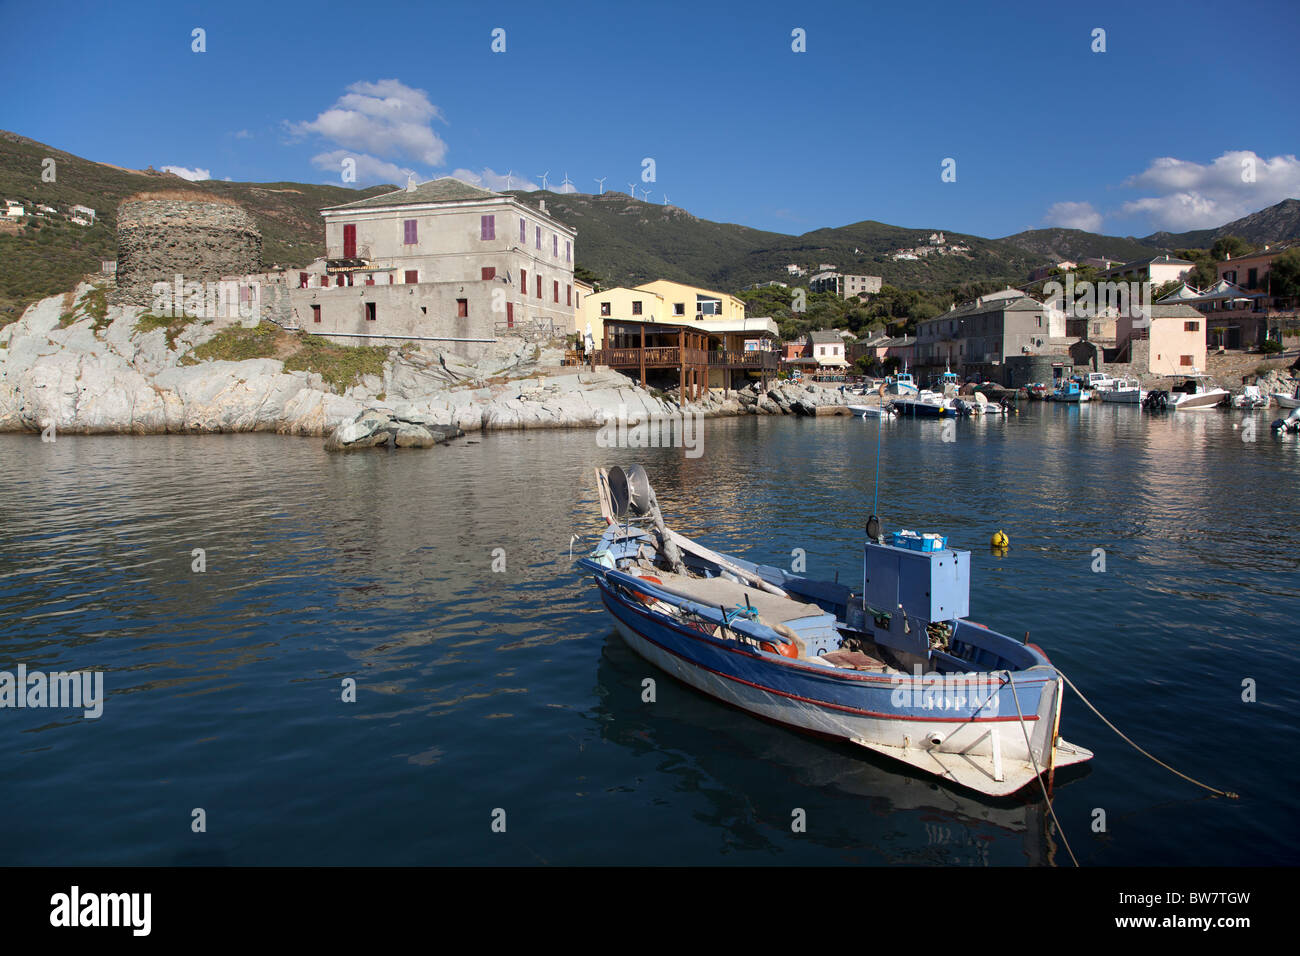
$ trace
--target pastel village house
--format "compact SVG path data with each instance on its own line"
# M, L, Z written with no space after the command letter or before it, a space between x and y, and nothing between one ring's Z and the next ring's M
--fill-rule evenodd
M758 380L766 384L777 372L779 354L774 350L779 328L771 318L746 317L744 303L735 296L667 280L658 280L634 287L618 287L584 295L576 319L576 331L591 344L590 361L634 375L642 385L676 386L685 398L698 398L711 389L731 390Z

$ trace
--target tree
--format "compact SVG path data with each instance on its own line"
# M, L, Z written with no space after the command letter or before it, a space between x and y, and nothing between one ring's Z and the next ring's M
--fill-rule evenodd
M1229 235L1217 239L1211 247L1210 255L1216 263L1232 257L1239 257L1253 251L1253 247L1244 239L1235 235Z
M1283 298L1300 296L1300 246L1287 250L1273 260L1268 276L1268 285L1270 293L1274 296Z

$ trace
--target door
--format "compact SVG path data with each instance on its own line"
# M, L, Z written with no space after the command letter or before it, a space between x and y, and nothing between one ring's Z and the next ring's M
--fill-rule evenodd
M355 224L348 224L343 226L343 258L356 258L356 228Z

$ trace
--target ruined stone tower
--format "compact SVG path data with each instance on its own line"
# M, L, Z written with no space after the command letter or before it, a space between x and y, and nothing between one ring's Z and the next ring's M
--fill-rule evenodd
M117 302L148 307L153 300L152 287L155 282L172 282L178 273L186 281L215 282L219 277L261 272L262 237L254 219L236 202L194 191L143 192L120 202L117 219Z

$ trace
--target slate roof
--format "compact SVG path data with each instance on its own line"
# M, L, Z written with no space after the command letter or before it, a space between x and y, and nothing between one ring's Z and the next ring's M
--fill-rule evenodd
M810 332L810 340L812 344L843 344L843 339L839 332L832 330L818 330Z
M399 205L407 205L503 198L504 194L481 188L451 177L445 177L421 183L409 190L405 188L349 203L328 207L323 210L358 209Z

